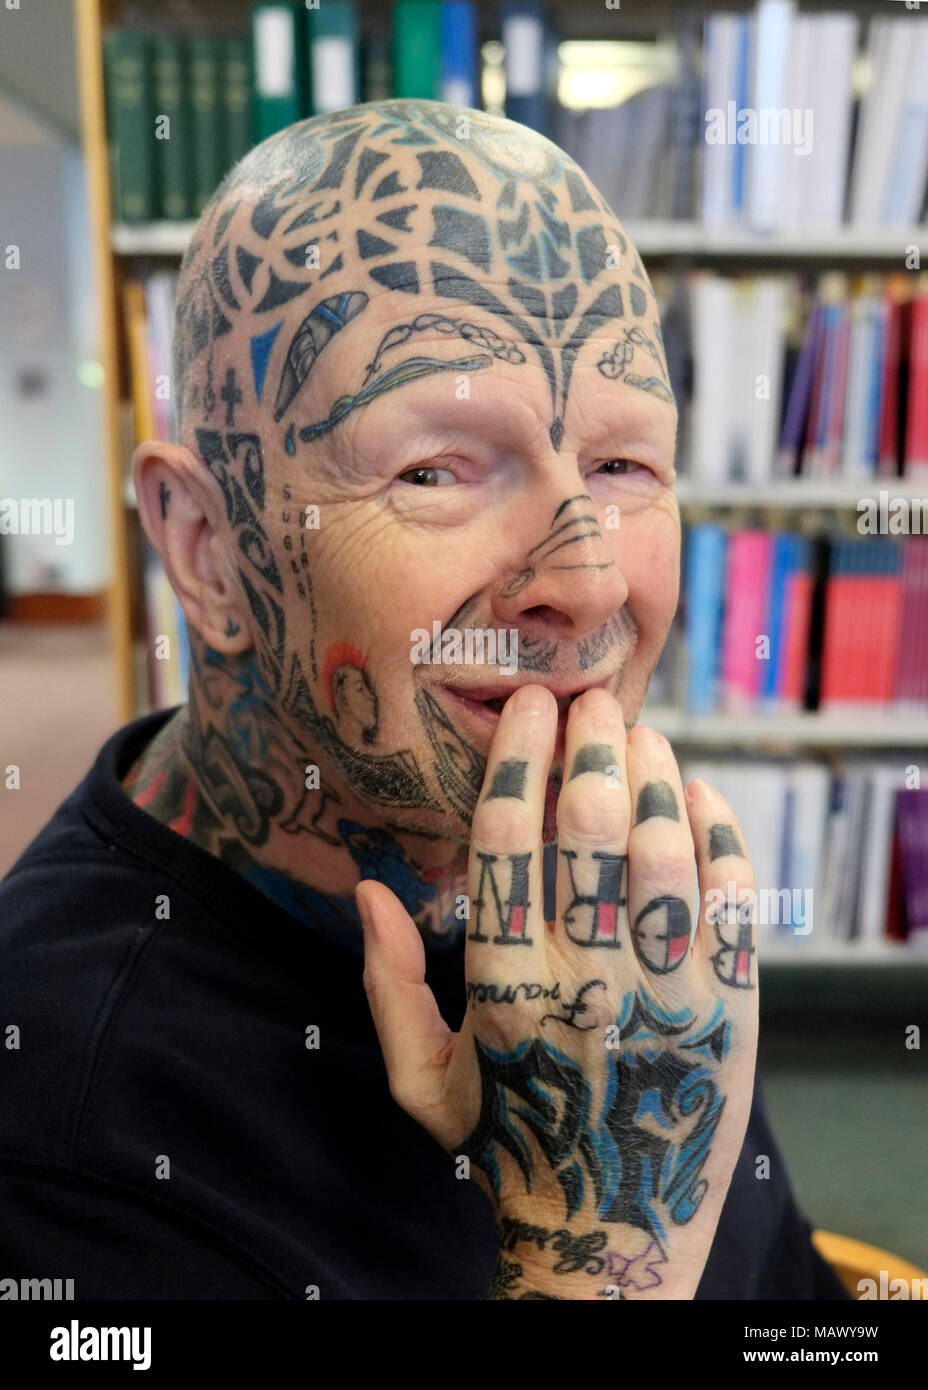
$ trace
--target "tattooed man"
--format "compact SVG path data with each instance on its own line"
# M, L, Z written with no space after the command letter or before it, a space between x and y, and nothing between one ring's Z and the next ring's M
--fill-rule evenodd
M668 742L635 722L677 603L680 529L673 488L676 414L649 277L611 207L562 151L519 125L438 103L390 101L303 121L259 146L228 174L199 221L179 274L172 379L178 439L143 443L134 464L141 519L187 615L192 663L188 703L123 729L9 877L2 891L4 1019L22 1020L22 1052L10 1055L0 1171L2 1272L66 1272L82 1297L525 1299L809 1298L835 1289L811 1245L753 1090L758 1006L751 868L733 811L703 782L684 787Z

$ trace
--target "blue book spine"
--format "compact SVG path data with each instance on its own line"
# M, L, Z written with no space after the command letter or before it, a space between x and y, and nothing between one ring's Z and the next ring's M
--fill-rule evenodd
M478 106L477 37L475 7L471 0L444 0L441 11L440 24L441 100L451 104L467 107Z
M747 16L739 16L738 21L738 32L737 55L735 69L735 88L733 95L736 105L736 114L748 106L750 89L751 26L753 21ZM746 144L734 143L732 154L732 207L735 212L743 211L745 196L746 168Z
M688 662L687 675L687 708L692 715L712 711L716 703L724 590L726 534L719 525L701 524L691 527L688 537L685 632Z
M863 456L867 472L874 475L878 464L884 345L883 318L878 309L870 314L870 350L868 354L867 405L864 435Z
M766 630L770 640L769 660L761 666L760 697L769 700L776 697L783 642L783 626L786 588L787 580L793 560L793 536L786 533L774 535L767 606Z
M503 6L501 20L501 31L505 54L506 91L505 116L544 134L547 126L546 74L545 70L546 24L544 5L533 0L516 0Z
M835 388L835 366L838 338L840 331L840 305L827 305L825 312L824 363L815 441L817 449L824 450L828 437L828 427L830 418L832 394Z

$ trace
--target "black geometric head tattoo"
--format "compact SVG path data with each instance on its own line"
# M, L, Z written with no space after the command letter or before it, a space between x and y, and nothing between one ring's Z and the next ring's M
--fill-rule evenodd
M545 372L550 399L549 439L559 449L566 404L576 357L594 330L614 324L610 346L597 363L601 374L672 402L651 284L614 213L578 167L552 143L513 122L437 102L395 100L361 106L297 123L259 146L234 167L212 199L182 265L175 325L174 383L179 422L195 412L198 425L214 424L214 411L234 412L242 381L231 394L226 364L212 361L223 337L247 334L250 402L273 415L289 454L336 428L347 416L385 392L439 371L479 371L496 359L539 362ZM409 322L389 331L355 388L314 411L302 389L330 340L365 312L372 297L390 291L409 300ZM453 361L420 354L382 365L383 356L427 328L460 337L467 351ZM426 292L448 303L447 314L422 314L416 297ZM307 312L295 323L288 308L299 299ZM486 316L497 319L505 337L486 325ZM482 310L480 326L467 316Z

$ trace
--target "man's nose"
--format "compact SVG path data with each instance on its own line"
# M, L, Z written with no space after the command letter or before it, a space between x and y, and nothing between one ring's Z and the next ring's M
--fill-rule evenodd
M604 509L597 506L590 494L577 491L565 495L540 514L534 506L535 530L527 532L527 549L494 593L494 613L501 624L561 638L579 638L607 621L627 600L628 588L617 553L617 545L608 543L604 529ZM526 533L524 523L518 530Z

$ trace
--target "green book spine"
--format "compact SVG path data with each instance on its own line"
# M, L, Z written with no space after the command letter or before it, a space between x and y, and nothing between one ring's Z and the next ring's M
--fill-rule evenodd
M374 33L362 40L362 66L361 79L362 101L367 102L390 99L392 92L392 79L390 55L390 41L386 33Z
M255 142L259 142L301 118L304 101L300 76L301 33L302 27L300 10L292 4L269 4L256 5L252 11L252 42L254 81L253 98L253 126Z
M245 39L229 38L224 41L221 94L224 103L225 151L224 164L226 171L248 152L252 144L251 115L251 82L249 45Z
M182 45L178 36L158 35L153 39L152 60L158 216L179 221L190 216L192 209L190 194L190 119L187 98Z
M220 181L223 163L219 96L221 41L209 36L196 36L189 39L188 62L193 141L193 209L195 216L200 214Z
M152 220L156 215L154 131L150 42L148 36L128 30L111 30L104 34L104 65L114 218L118 221L133 222Z
M321 114L357 104L360 99L360 26L356 0L322 0L317 10L307 10L306 29L308 44L306 56L307 88L310 98L309 114Z
M393 97L413 99L438 99L440 90L440 0L397 0L393 12L392 45Z

